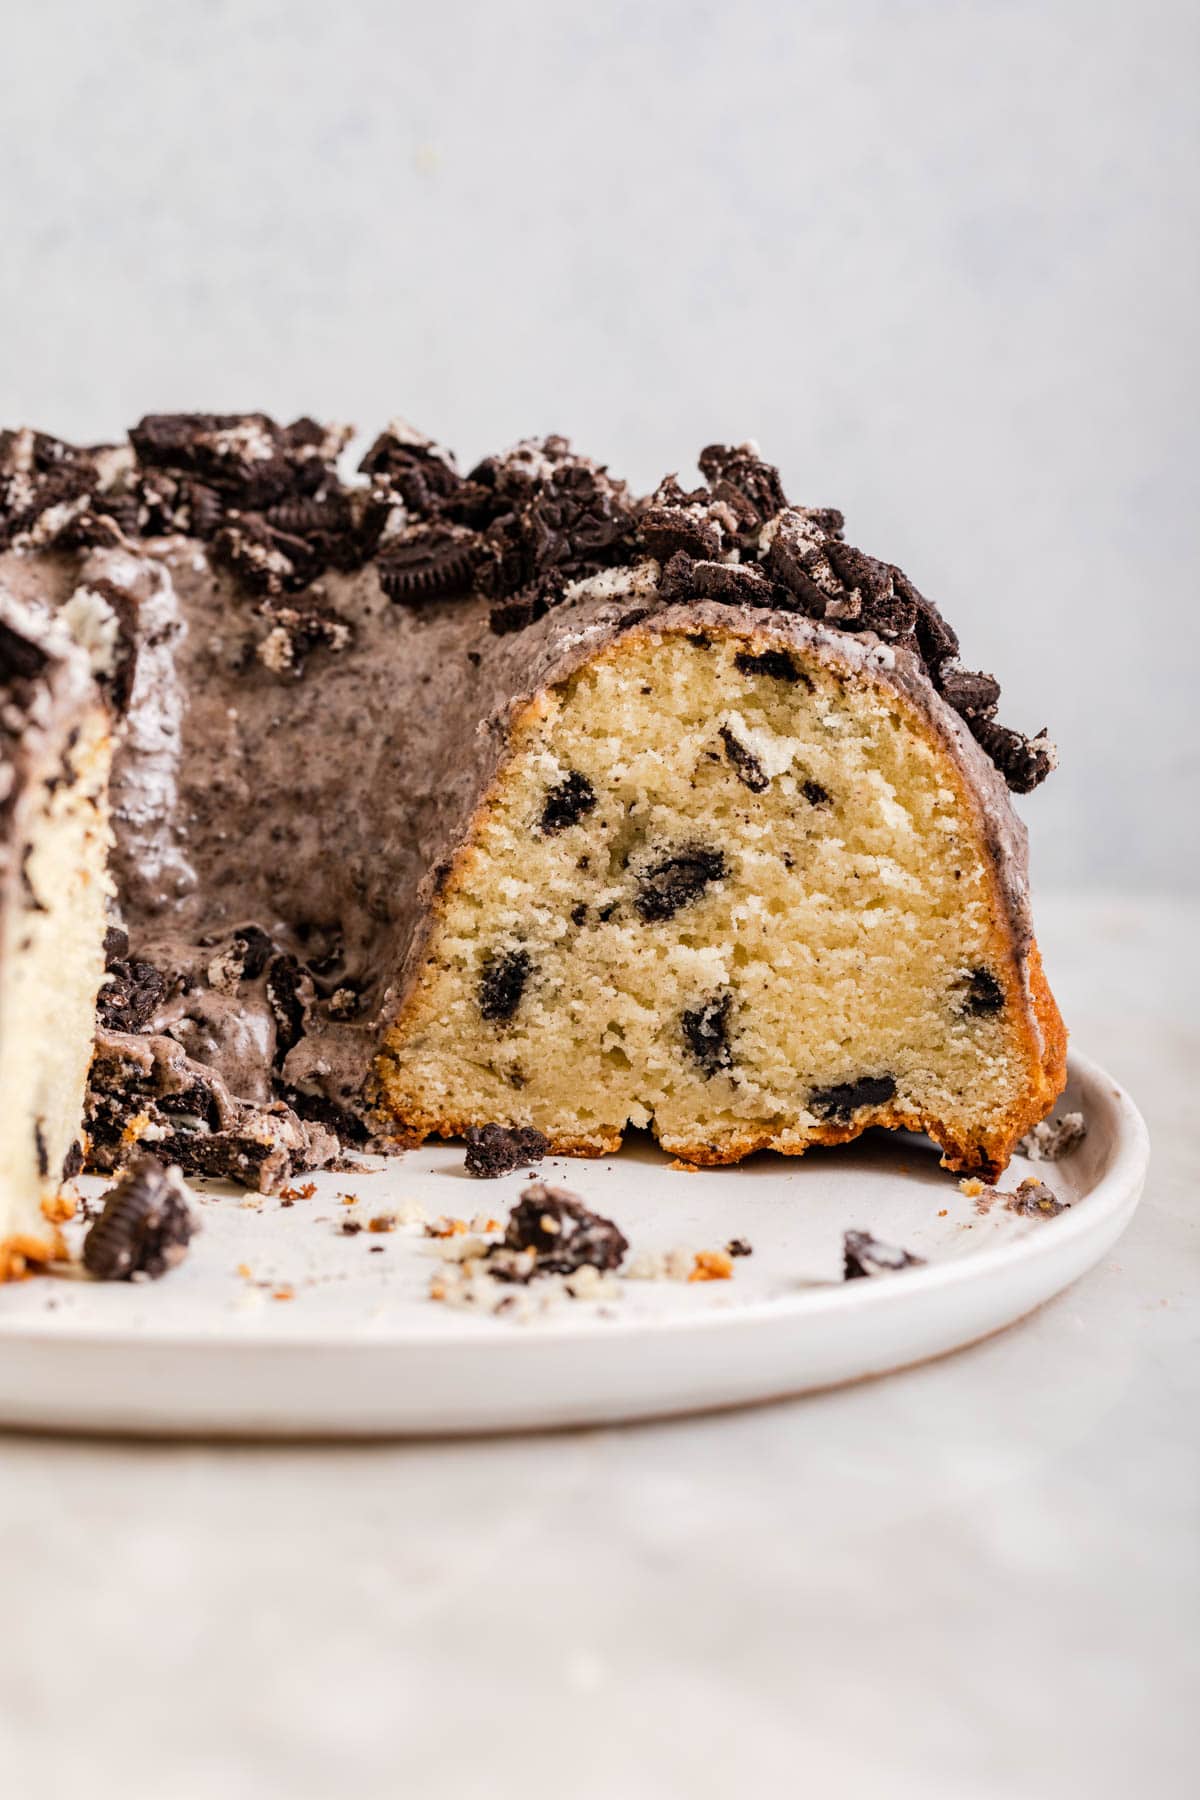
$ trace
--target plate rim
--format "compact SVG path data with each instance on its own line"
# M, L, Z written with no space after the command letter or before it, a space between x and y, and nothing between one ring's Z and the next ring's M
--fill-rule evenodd
M1069 1251L1073 1244L1115 1221L1114 1241L1140 1201L1150 1158L1150 1137L1144 1118L1127 1090L1090 1057L1072 1049L1068 1056L1068 1079L1105 1100L1115 1117L1109 1162L1079 1205L1014 1240L904 1271L902 1283L885 1280L816 1282L793 1293L758 1297L695 1313L546 1317L519 1334L477 1333L480 1323L503 1323L464 1314L464 1332L384 1327L350 1335L322 1334L303 1322L280 1321L269 1337L259 1334L251 1320L224 1319L222 1330L153 1331L143 1328L125 1333L57 1322L49 1329L27 1316L6 1320L0 1313L0 1345L13 1349L22 1344L79 1350L90 1345L106 1351L133 1345L179 1353L206 1350L252 1350L258 1354L314 1353L333 1358L373 1351L456 1352L474 1336L477 1343L515 1341L537 1344L626 1341L632 1337L660 1337L699 1332L708 1336L792 1316L911 1305L917 1296L977 1280L983 1272L997 1278L1026 1262L1041 1260L1051 1248ZM736 1167L717 1173L736 1175Z

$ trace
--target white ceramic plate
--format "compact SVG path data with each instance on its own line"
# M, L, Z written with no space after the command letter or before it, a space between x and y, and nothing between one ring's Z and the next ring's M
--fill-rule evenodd
M419 1203L430 1216L505 1215L527 1179L524 1170L490 1183L465 1176L461 1146L426 1147L362 1174L317 1176L314 1195L291 1203L196 1183L203 1228L183 1265L159 1282L105 1284L49 1277L0 1289L0 1425L152 1434L349 1435L457 1433L592 1424L741 1404L881 1374L966 1345L1015 1322L1079 1277L1108 1251L1135 1209L1148 1163L1148 1135L1133 1102L1101 1069L1075 1055L1067 1094L1056 1111L1082 1110L1089 1135L1056 1165L1013 1163L1000 1185L1010 1191L1025 1174L1038 1173L1071 1208L1052 1219L1020 1217L995 1204L983 1215L922 1140L882 1135L796 1160L762 1154L733 1170L683 1173L646 1145L600 1163L547 1159L541 1171L620 1223L635 1252L718 1249L736 1235L753 1244L728 1282L621 1281L617 1297L598 1303L557 1295L526 1322L448 1307L429 1299L437 1251L418 1225L346 1236L341 1222ZM925 1266L877 1278L841 1281L842 1232L861 1228L925 1258Z

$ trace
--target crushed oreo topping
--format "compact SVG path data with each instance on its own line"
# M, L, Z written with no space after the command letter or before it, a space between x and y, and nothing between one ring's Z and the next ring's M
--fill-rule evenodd
M439 516L456 502L461 505L465 483L451 454L417 431L400 421L393 421L376 439L359 464L359 471L372 477L385 488L399 497L408 513L418 519Z
M198 1224L190 1210L179 1168L167 1167L145 1152L140 1154L105 1197L103 1211L90 1227L83 1243L83 1262L88 1271L100 1280L128 1280L141 1276L158 1279L182 1260Z
M587 777L578 771L572 771L547 792L539 820L541 832L553 834L577 823L595 809L597 802L594 788Z
M532 1128L489 1124L482 1127L470 1128L465 1132L466 1148L465 1166L469 1174L483 1178L497 1178L524 1164L536 1163L545 1157L549 1147L548 1140L542 1133Z
M733 997L726 992L710 998L697 1008L683 1011L681 1023L683 1035L693 1056L706 1076L710 1077L731 1066L732 1056L729 1038L729 1019Z
M633 904L640 918L647 923L669 921L682 907L699 899L709 885L724 878L729 870L723 852L700 845L685 847L640 872Z
M450 523L422 523L408 527L388 539L377 554L377 572L381 587L391 601L417 606L470 593L474 570L480 551L477 534Z
M862 1109L884 1105L896 1095L896 1079L888 1073L877 1076L865 1076L851 1082L835 1084L813 1090L809 1097L809 1108L820 1117L845 1122Z
M106 977L97 997L97 1017L100 1025L110 1030L136 1033L143 1029L165 998L168 984L165 975L149 962L128 956L128 937L121 929L109 927L105 937Z
M261 413L148 415L130 432L130 449L82 449L33 431L0 433L0 546L113 543L128 536L182 533L211 542L213 556L251 594L271 602L305 591L326 569L352 570L374 558L383 590L397 603L415 607L477 591L492 598L490 629L501 635L526 628L562 602L572 581L651 557L658 563L660 602L701 600L799 613L834 630L871 634L912 653L1015 792L1028 793L1053 769L1057 754L1044 731L1030 738L997 722L999 686L989 674L962 668L956 634L900 569L847 544L840 511L789 505L777 471L750 445L707 445L698 460L708 485L688 491L672 475L640 504L606 471L555 436L525 442L461 475L451 454L399 421L387 427L361 461L366 489L343 486L335 465L348 433L303 418L282 426ZM299 607L297 619L275 621L263 660L280 674L298 675L309 649L340 647L320 608ZM782 680L786 653L774 651Z
M1009 788L1016 793L1025 794L1034 790L1057 765L1057 752L1044 727L1033 739L989 720L985 720L975 724L970 721L974 736L1004 777Z
M867 1278L918 1266L923 1266L925 1259L901 1248L887 1244L865 1231L849 1230L843 1234L844 1279Z
M483 960L478 988L478 1005L483 1018L491 1022L505 1022L514 1015L520 1003L532 970L532 960L527 950L519 948L506 951L489 953Z
M28 428L15 431L0 431L0 548L51 548L70 539L77 529L101 480L97 454Z
M297 958L289 953L275 956L267 969L266 992L275 1023L275 1058L277 1065L281 1065L287 1053L303 1035L308 1014L315 997L311 975L302 968Z

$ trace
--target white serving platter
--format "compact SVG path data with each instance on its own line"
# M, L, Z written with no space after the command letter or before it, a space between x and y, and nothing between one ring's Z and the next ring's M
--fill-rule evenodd
M1018 1216L996 1203L982 1214L923 1140L882 1134L796 1160L761 1154L736 1169L682 1172L648 1144L598 1162L546 1159L539 1171L621 1224L635 1255L720 1248L737 1236L754 1247L721 1282L620 1281L616 1295L598 1302L522 1289L519 1317L449 1307L429 1297L442 1263L419 1223L347 1236L342 1222L423 1208L430 1219L490 1214L502 1221L528 1179L524 1170L491 1182L466 1176L461 1145L439 1145L373 1164L371 1172L317 1175L311 1196L290 1202L198 1182L193 1190L203 1228L184 1263L160 1282L112 1283L48 1276L0 1289L0 1425L109 1433L327 1437L470 1433L597 1424L752 1403L885 1373L962 1347L1012 1324L1074 1281L1107 1253L1135 1209L1149 1160L1146 1127L1129 1097L1096 1065L1072 1055L1069 1089L1055 1112L1082 1110L1089 1130L1083 1143L1056 1164L1012 1163L1000 1188L1036 1173L1071 1207L1054 1218ZM877 1278L842 1281L842 1233L862 1228L925 1259L924 1266Z

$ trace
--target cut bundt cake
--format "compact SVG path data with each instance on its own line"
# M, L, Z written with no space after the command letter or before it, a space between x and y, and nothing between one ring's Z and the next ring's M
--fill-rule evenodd
M732 1162L761 1147L790 1152L855 1136L867 1122L929 1131L954 1169L1002 1168L1017 1137L1050 1106L1062 1077L1060 1031L1005 863L1008 804L983 753L915 669L911 655L795 619L700 603L668 606L573 652L513 717L505 758L441 887L410 958L411 986L387 1035L378 1073L381 1101L410 1132L456 1134L488 1120L535 1126L560 1150L594 1154L617 1149L627 1124L651 1128L665 1148L694 1163Z
M962 667L954 632L900 571L849 546L839 513L794 507L752 447L705 451L701 489L668 480L644 500L557 438L525 443L462 474L448 453L404 426L388 427L347 482L337 472L345 432L249 415L144 418L126 446L84 451L31 432L0 437L0 584L79 621L102 600L116 649L110 701L123 711L111 780L116 890L85 1119L93 1165L113 1168L141 1141L182 1168L269 1188L356 1145L389 1146L488 1125L534 1127L558 1150L599 1154L638 1126L691 1162L730 1162L761 1146L793 1153L883 1124L928 1130L952 1167L995 1171L1063 1085L1063 1030L1040 970L1028 912L1024 835L1008 794L1033 788L1052 766L1052 746L997 724L996 682Z
M106 787L109 763L109 713L92 679L87 658L58 623L36 609L22 605L0 587L0 1280L60 1254L61 1185L81 1167L80 1129L97 993L101 981L108 842Z

